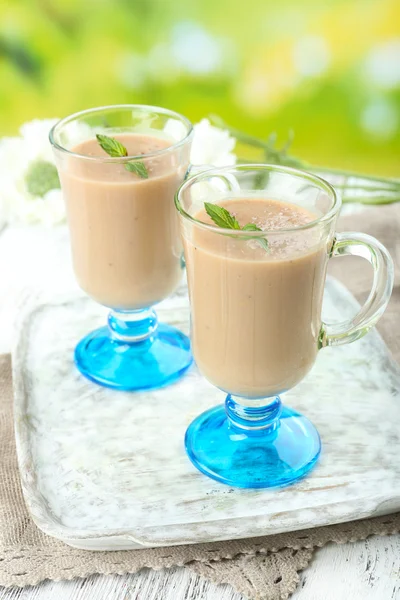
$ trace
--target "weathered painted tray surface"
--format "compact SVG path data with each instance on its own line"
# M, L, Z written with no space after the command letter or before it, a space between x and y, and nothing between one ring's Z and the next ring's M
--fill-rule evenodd
M74 345L82 334L104 322L104 311L89 300L75 297L46 301L35 299L25 309L14 351L15 403L16 436L22 483L26 501L35 522L43 531L77 547L102 550L202 542L265 535L393 512L400 509L400 371L391 358L382 340L376 332L351 345L321 351L312 372L295 390L284 395L285 402L308 416L318 427L323 443L323 451L319 464L309 477L290 487L271 490L238 490L216 483L197 472L184 454L183 437L187 425L200 412L224 400L224 395L205 381L194 367L179 383L158 391L130 394L103 389L83 378L74 367L72 359ZM327 281L324 315L331 320L340 320L355 313L358 305L348 291L333 279ZM173 298L160 305L159 317L188 330L188 304L184 287Z

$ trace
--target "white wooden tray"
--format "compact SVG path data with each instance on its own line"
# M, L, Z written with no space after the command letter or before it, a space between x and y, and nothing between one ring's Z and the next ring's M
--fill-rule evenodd
M376 331L352 345L321 351L313 370L297 388L284 395L284 401L309 417L317 427L322 438L323 450L319 463L310 476L290 487L271 490L238 490L219 484L197 472L185 455L182 441L186 427L197 414L224 400L224 395L205 381L194 368L177 384L160 390L133 394L117 392L96 386L78 373L73 364L73 348L79 338L93 328L104 323L105 312L91 301L82 297L64 298L48 301L32 297L20 320L13 356L14 371L16 440L23 490L28 507L35 522L44 532L83 549L112 550L191 543L265 535L390 513L400 509L400 372ZM324 310L325 319L341 320L355 313L358 305L348 291L334 279L327 282ZM188 331L188 306L185 287L160 307L158 317Z

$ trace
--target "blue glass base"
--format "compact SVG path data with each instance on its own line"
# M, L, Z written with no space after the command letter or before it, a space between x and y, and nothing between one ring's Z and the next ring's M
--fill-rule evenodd
M159 388L172 383L181 377L192 363L192 357L189 338L180 331L169 325L160 323L150 337L134 342L114 338L109 327L103 327L90 333L79 342L75 350L75 363L80 372L89 379L101 385L119 390L132 391Z
M247 422L247 414L243 419L240 415L235 423L226 415L230 413L229 402L234 402L229 395L226 405L218 406L203 413L192 422L186 433L185 444L188 455L193 464L204 474L222 483L238 488L266 488L287 485L304 476L315 464L320 453L321 445L318 432L309 420L290 408L282 408L278 397L273 405L274 415L256 414L252 421ZM256 413L257 409L244 409L244 411Z

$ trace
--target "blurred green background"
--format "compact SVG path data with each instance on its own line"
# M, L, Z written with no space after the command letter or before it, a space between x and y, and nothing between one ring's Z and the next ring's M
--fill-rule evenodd
M283 144L291 127L296 132L292 153L314 163L385 175L400 175L400 0L243 0L3 0L0 4L0 135L15 134L22 122L35 118L60 117L85 108L114 103L147 103L165 106L183 113L195 122L211 113L217 113L234 126L263 137L276 130Z

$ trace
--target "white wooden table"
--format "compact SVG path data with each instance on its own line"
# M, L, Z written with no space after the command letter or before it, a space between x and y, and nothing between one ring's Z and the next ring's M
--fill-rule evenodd
M292 600L400 600L400 535L382 537L374 537L358 543L339 545L330 544L316 552L311 564L300 576L300 584ZM45 582L33 588L13 589L0 588L0 600L207 600L242 600L243 596L234 592L230 586L217 586L181 567L158 572L144 570L137 574L122 576L92 576L83 580L64 582ZM67 246L64 232L39 229L27 228L18 230L5 230L0 236L0 353L10 352L12 340L12 321L17 317L16 300L24 286L37 282L56 285L58 278L73 277L70 267Z

